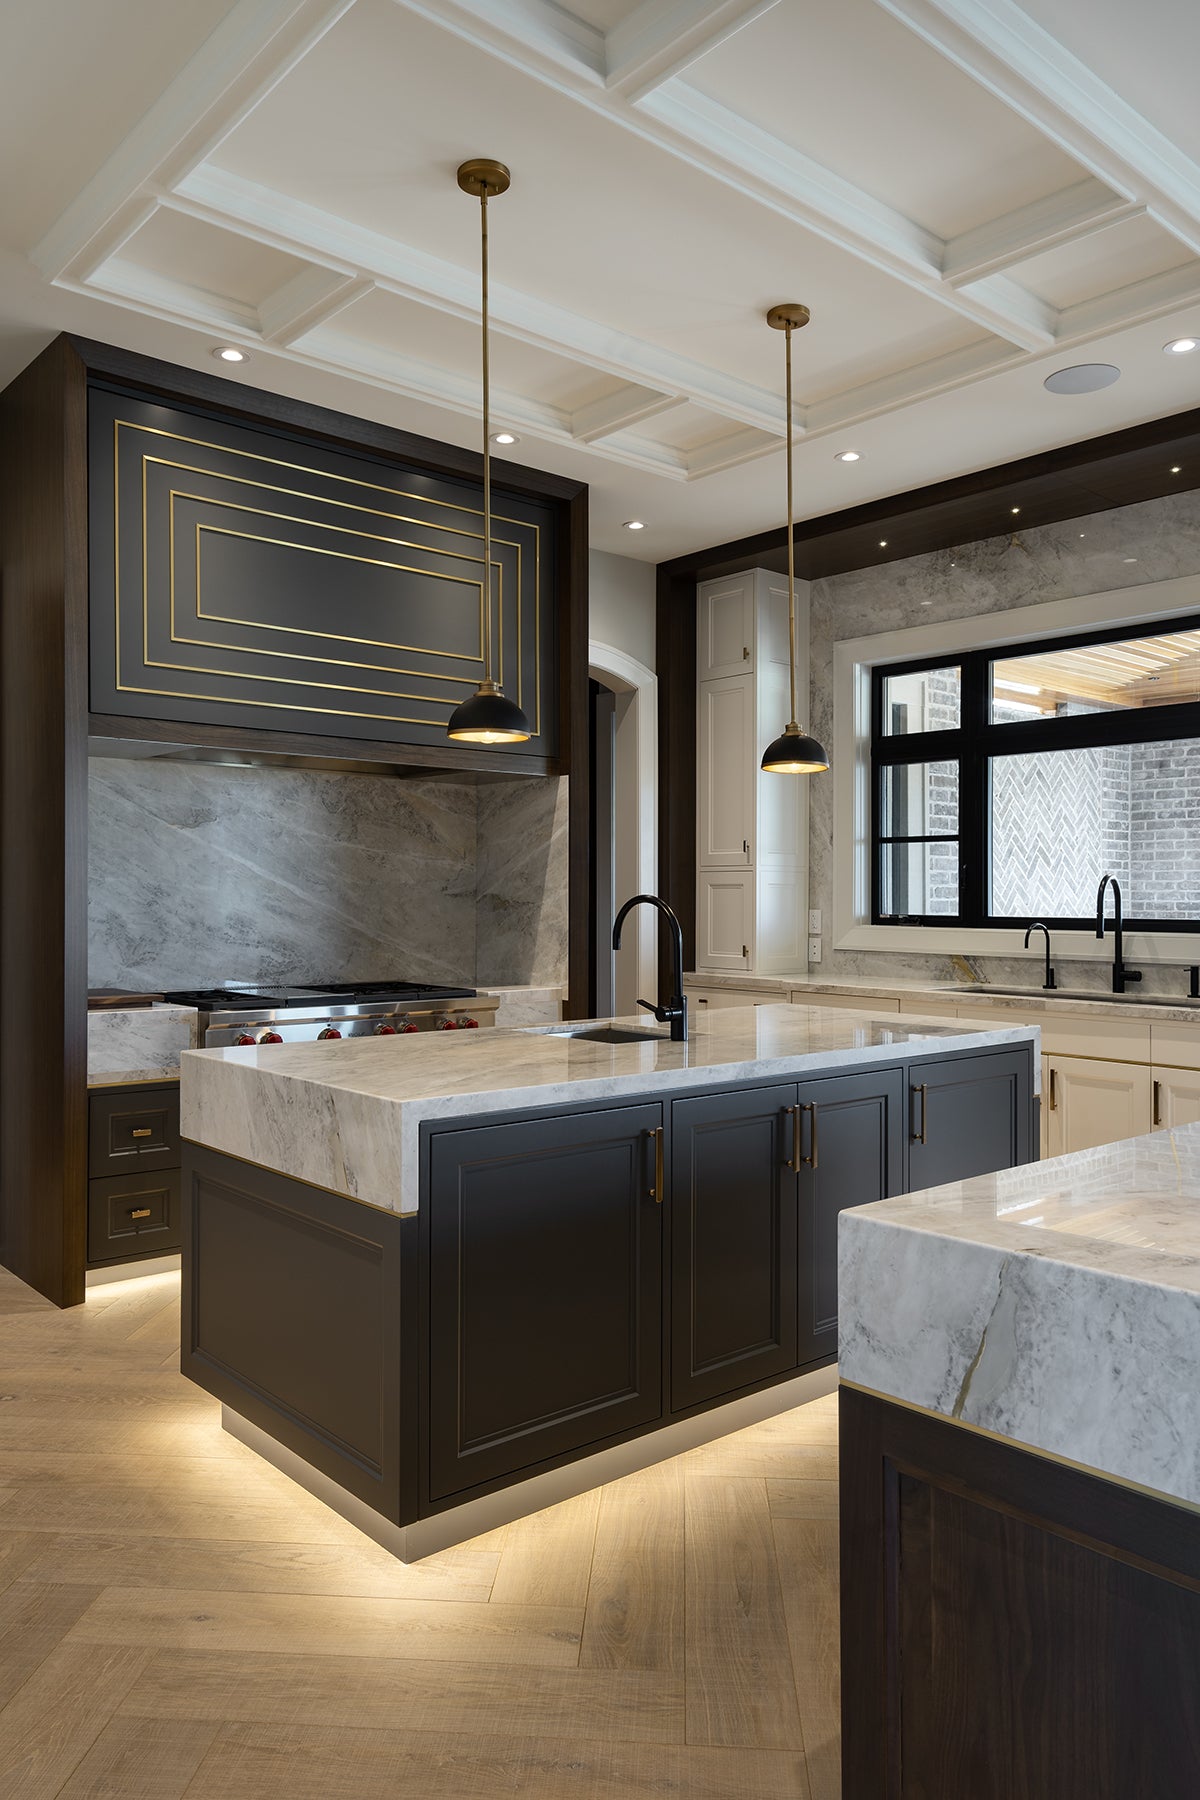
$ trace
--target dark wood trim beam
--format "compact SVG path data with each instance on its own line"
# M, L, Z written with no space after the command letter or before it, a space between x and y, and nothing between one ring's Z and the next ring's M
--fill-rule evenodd
M559 613L559 739L561 764L568 777L568 1018L586 1018L592 1014L591 950L594 912L591 873L591 819L589 665L588 493L583 488L568 502L565 541L559 546L560 592L565 598Z

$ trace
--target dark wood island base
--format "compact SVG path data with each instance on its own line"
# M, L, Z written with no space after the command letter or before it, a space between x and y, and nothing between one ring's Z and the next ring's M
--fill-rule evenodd
M843 1800L1186 1800L1200 1793L1200 1517L1197 1512L912 1407L842 1384L840 1392Z

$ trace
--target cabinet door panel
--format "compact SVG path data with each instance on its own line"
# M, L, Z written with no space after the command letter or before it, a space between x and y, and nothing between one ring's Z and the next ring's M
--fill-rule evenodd
M726 581L702 584L698 591L697 671L701 681L752 670L754 663L754 575L749 572Z
M672 1408L679 1410L787 1371L796 1364L796 1182L788 1164L793 1084L673 1102L672 1107Z
M1145 1065L1053 1055L1046 1058L1047 1078L1043 1103L1047 1108L1047 1145L1050 1156L1090 1148L1151 1131L1151 1072Z
M904 1072L894 1069L800 1084L802 1170L799 1199L799 1310L798 1361L800 1365L837 1355L837 1219L842 1209L872 1203L902 1190Z
M700 696L697 860L701 868L748 867L751 861L754 832L754 788L756 764L754 753L754 690L752 676L702 683Z
M1153 1070L1153 1126L1157 1129L1170 1129L1200 1121L1200 1073L1172 1067L1168 1068L1156 1066Z
M754 878L752 874L731 871L725 874L701 872L698 882L697 968L721 971L748 970L752 967L754 948Z
M661 1412L662 1207L655 1199L655 1129L662 1125L662 1108L655 1104L436 1134L431 1141L429 1381L430 1496L433 1501L499 1479L657 1418Z
M1025 1163L1032 1158L1032 1055L1024 1050L953 1057L914 1064L910 1070L908 1190L914 1191Z

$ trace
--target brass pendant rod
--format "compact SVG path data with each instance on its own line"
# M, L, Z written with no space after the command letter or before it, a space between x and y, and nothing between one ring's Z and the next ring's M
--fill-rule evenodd
M482 267L482 386L483 464L484 560L483 600L484 604L484 661L485 679L490 682L492 678L491 512L489 322L489 294L487 184L483 182L480 188Z
M794 578L793 473L792 333L794 328L790 320L785 327L786 366L787 522L788 591L789 603L789 647L790 721L793 725L797 722L796 691L796 636Z

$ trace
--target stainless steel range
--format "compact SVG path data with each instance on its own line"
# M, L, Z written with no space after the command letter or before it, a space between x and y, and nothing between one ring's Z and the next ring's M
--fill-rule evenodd
M469 989L398 982L328 984L320 987L278 986L229 982L215 989L175 991L164 995L169 1002L198 1008L198 1041L206 1047L220 1048L313 1040L329 1040L372 1035L389 1036L436 1030L448 1031L494 1026L498 999Z

